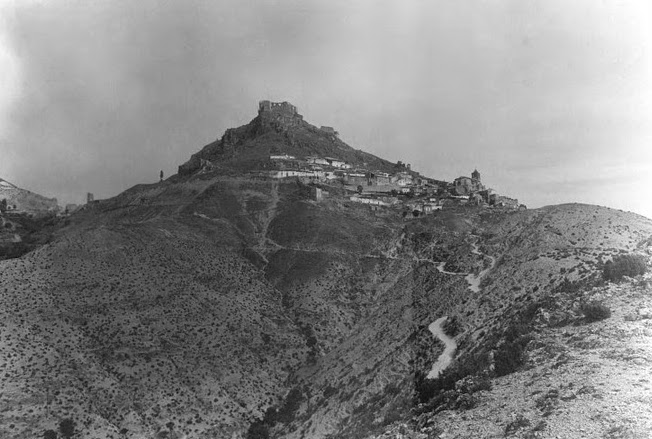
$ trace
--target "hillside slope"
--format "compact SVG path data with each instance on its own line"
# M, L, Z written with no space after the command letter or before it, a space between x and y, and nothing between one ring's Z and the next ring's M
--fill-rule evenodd
M652 222L640 217L594 206L570 205L513 213L464 208L406 222L397 212L376 213L335 199L319 203L310 200L308 188L298 183L204 175L135 188L72 217L70 225L58 231L53 242L19 259L2 262L2 343L2 437L32 437L68 418L75 420L80 437L161 437L185 434L194 437L242 437L258 430L275 437L363 437L412 416L417 378L428 371L443 349L426 327L444 314L459 321L458 357L496 345L503 332L528 304L550 296L564 280L587 279L597 274L596 260L624 251L629 252L652 234ZM497 262L482 278L480 292L469 289L469 277L489 267L491 255Z
M6 200L9 207L16 210L30 214L39 215L55 212L59 209L58 203L56 198L48 198L43 196L19 187L7 181L0 178L0 200Z
M487 216L483 222L487 239L483 251L499 256L498 262L482 282L482 292L450 313L464 329L456 337L460 346L450 375L438 382L442 387L413 409L410 414L374 438L496 438L505 436L528 438L546 437L573 438L647 438L652 430L648 378L652 370L650 351L652 336L648 323L652 292L652 275L612 283L601 280L601 263L620 254L638 253L650 258L650 221L637 215L594 206L575 204L549 207L500 219ZM587 313L587 304L597 304L611 310L611 315L594 322Z
M62 222L51 224L39 248L13 260L0 261L0 367L0 438L33 438L74 422L77 438L226 438L269 439L395 437L497 437L508 433L528 437L582 437L595 434L614 438L597 412L572 412L587 395L602 395L624 384L647 386L647 314L634 311L638 304L647 306L649 283L642 277L618 286L602 281L603 264L619 255L637 253L649 261L652 221L636 215L595 206L572 204L529 210L463 204L455 196L423 216L412 203L416 192L394 197L397 203L369 205L352 202L342 181L319 180L317 184L330 195L318 197L314 179L273 178L263 171L277 165L271 154L329 157L376 171L413 175L410 170L345 145L335 134L306 123L292 105L261 102L260 114L247 125L230 130L179 167L179 174L159 183L136 186L111 199L89 204ZM444 351L442 337L429 328L438 320L457 349L438 379L426 379ZM582 310L593 300L602 300L615 310L611 318L588 326ZM617 407L639 413L647 401L623 392L613 400ZM647 414L633 419L619 417L624 433L635 435L649 426ZM634 362L627 376L606 384L623 354ZM567 429L569 412L586 421L585 430ZM444 182L429 181L431 193L447 197ZM630 346L624 337L640 337ZM519 409L512 419L504 410Z

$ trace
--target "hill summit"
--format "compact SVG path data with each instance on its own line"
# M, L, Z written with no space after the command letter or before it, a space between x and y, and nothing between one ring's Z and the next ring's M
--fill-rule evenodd
M220 175L246 175L265 178L282 179L293 178L317 187L329 193L348 191L349 200L376 206L403 205L409 212L430 213L440 208L445 204L466 204L492 206L520 207L518 200L496 194L482 182L480 172L476 169L469 176L461 176L451 182L426 177L412 170L410 165L400 162L394 163L353 148L340 139L339 134L333 127L325 126L317 127L305 121L296 106L288 102L277 103L264 100L259 102L258 115L246 125L226 130L222 138L206 146L179 167L179 177L185 178L201 172L210 172Z
M298 111L297 107L288 102L276 103L265 100L259 103L258 115L246 125L237 128L227 129L221 139L207 145L199 152L193 155L190 160L179 167L179 174L187 175L207 165L227 169L246 171L270 168L269 160L271 156L289 156L294 158L303 159L314 156L319 157L332 157L348 163L353 167L371 167L388 172L394 169L395 164L351 147L340 139L338 133L331 127L317 127L305 121Z

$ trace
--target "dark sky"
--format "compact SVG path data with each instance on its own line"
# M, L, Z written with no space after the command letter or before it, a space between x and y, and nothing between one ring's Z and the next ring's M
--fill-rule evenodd
M0 176L22 187L68 202L82 202L88 190L100 198L112 196L137 183L157 181L160 168L169 176L192 154L230 128L244 124L255 117L259 99L290 100L312 124L335 126L348 144L394 161L402 160L428 176L451 180L478 168L489 186L532 207L575 200L635 211L652 218L652 203L644 190L652 186L652 7L647 0L609 1L460 0L252 1L245 0L175 1L0 0Z

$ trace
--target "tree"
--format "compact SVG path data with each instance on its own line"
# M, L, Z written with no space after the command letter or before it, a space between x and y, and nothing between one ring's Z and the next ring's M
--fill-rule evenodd
M53 430L46 430L45 432L44 430L43 437L45 439L57 439L57 433Z
M59 426L59 430L61 434L64 438L71 438L75 433L75 429L76 423L70 418L65 418L60 422Z
M357 191L360 195L363 191L363 187L362 185L358 185L357 187Z
M162 169L160 172L160 181L162 181L164 177L164 173Z
M0 212L5 212L7 209L7 201L6 199L2 199L0 202Z

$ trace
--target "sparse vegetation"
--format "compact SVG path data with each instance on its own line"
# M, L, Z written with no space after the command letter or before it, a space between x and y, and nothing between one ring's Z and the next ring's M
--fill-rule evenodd
M414 402L421 404L422 419L435 419L423 434L440 431L438 411L475 409L454 418L464 424L483 411L482 401L493 400L491 365L496 365L496 375L520 370L529 355L532 368L496 381L495 392L508 392L510 383L530 379L545 396L544 380L579 363L571 349L584 342L593 349L602 349L599 341L566 335L557 350L543 346L540 338L548 332L603 329L577 325L557 330L551 322L564 320L564 312L578 323L577 303L589 294L580 280L589 252L614 256L620 249L599 251L584 242L579 231L575 250L567 250L556 240L548 248L536 249L538 237L527 224L489 212L480 214L494 218L485 242L476 218L448 210L416 221L401 221L402 208L395 208L393 221L353 205L346 210L341 202L308 203L306 192L282 183L274 205L267 180L229 190L228 182L216 184L203 174L203 183L175 194L190 205L156 208L157 196L146 194L149 202L99 214L84 210L71 220L71 234L64 230L53 243L19 259L3 262L3 348L2 358L4 382L22 385L21 377L58 378L47 395L42 386L26 387L19 400L3 389L3 405L26 408L20 414L37 420L47 410L62 417L75 415L77 436L92 435L93 420L101 417L114 424L113 437L136 435L142 430L149 437L222 437L234 425L247 425L237 433L255 439L292 435L310 437L317 431L344 439L399 426L409 429ZM434 314L444 310L452 316L443 327L448 335L458 335L458 358L434 381L417 374L415 398L411 400L410 370L428 370L439 352L426 328ZM474 228L479 251L499 261L482 282L485 290L472 294L465 290L465 275L488 267L489 258L469 253L468 233ZM596 352L621 363L645 361L634 349L622 360L619 352ZM532 398L524 414L541 418L547 406ZM413 357L415 322L428 338ZM502 434L509 417L491 427L494 436ZM268 408L261 420L252 423L252 414ZM603 297L608 296L621 286L607 285ZM15 434L1 425L0 437ZM553 238L569 236L563 226ZM643 286L636 293L645 296L647 287ZM522 427L515 435L530 434Z

